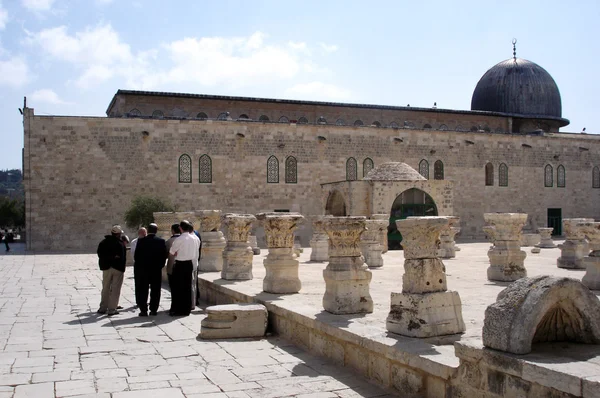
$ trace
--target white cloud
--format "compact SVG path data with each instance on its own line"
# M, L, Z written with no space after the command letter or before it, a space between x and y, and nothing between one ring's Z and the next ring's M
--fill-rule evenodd
M334 52L338 50L338 46L336 45L329 45L322 42L320 42L319 45L325 52L330 53Z
M31 11L38 12L43 11L47 11L51 9L55 0L22 0L22 4L23 6Z
M332 84L323 83L318 81L308 83L298 84L286 90L286 95L292 98L299 99L319 100L323 99L336 100L346 100L351 98L351 93L349 90L341 88Z
M41 89L35 91L27 97L33 102L34 106L36 102L59 105L68 104L68 103L59 98L59 97L53 90L49 89Z
M15 87L20 87L29 82L30 78L28 65L24 58L16 56L4 61L0 61L0 85Z
M8 14L7 10L3 8L1 1L0 3L0 30L2 30L5 28L6 24L8 21Z

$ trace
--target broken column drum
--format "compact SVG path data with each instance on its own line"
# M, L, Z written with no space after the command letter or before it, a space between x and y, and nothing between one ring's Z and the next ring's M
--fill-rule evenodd
M586 268L586 272L582 279L582 283L590 289L595 290L600 290L600 222L577 223L589 241L589 247L591 251L582 261Z
M252 224L256 219L252 214L236 214L228 213L223 218L223 222L227 227L227 241L225 249L223 253L223 267L221 277L227 280L249 280L253 279L252 268L253 251L248 241Z
M260 254L260 249L257 242L257 237L254 235L250 235L249 238L249 242L255 256Z
M388 250L388 233L387 228L381 233L380 238L380 244L381 242L383 248L382 253L386 253ZM388 214L373 214L371 217L372 220L384 220L386 221L388 226L389 226L390 215Z
M202 272L215 272L222 271L223 267L223 253L226 243L223 233L220 231L221 223L221 210L199 210L194 213L196 213L196 217L200 222L201 237L202 239L201 258L199 263L198 270Z
M313 230L313 234L310 242L311 250L310 261L319 262L323 262L328 261L329 257L328 250L328 238L326 234L323 229L323 220L325 216L313 216L311 218Z
M444 264L437 256L439 248L439 237L442 230L448 227L448 220L444 217L410 217L403 220L397 220L396 224L403 238L402 243L404 250L404 270L402 293L391 292L391 308L386 322L386 326L388 331L406 336L423 338L464 332L465 327L462 315L462 306L458 292L447 291L446 277Z
M372 275L364 263L360 248L360 236L365 230L365 217L350 217L328 217L323 220L323 227L329 238L329 262L323 274L326 285L326 290L323 300L323 306L326 311L336 314L373 313L373 303L369 290L369 286Z
M554 228L538 228L538 231L540 235L540 240L541 238L539 245L536 245L537 247L542 248L555 248L557 247L554 243L551 236L553 229Z
M280 214L276 215L263 213L257 215L257 219L261 222L265 232L266 243L268 248L268 254L263 262L266 270L266 274L263 283L263 291L271 293L297 293L301 288L301 283L298 274L299 263L294 254L294 232L298 224L304 217L299 214Z
M440 242L439 257L446 259L453 258L456 256L455 251L455 243L454 238L456 234L460 232L460 228L456 227L459 223L459 217L449 216L445 218L449 220L448 227L442 230L440 236Z
M383 259L382 255L383 247L381 240L382 231L387 231L388 222L384 220L366 220L366 231L361 236L361 249L365 262L369 268L377 268L383 266Z
M527 214L517 213L484 213L484 219L493 229L494 246L488 252L490 264L487 270L487 274L488 280L501 281L513 281L527 276L527 272L524 266L524 262L527 252L520 250L520 241L522 229L527 219Z
M583 259L590 251L588 242L586 239L585 235L577 224L589 222L594 222L594 219L582 218L575 218L571 219L563 219L563 230L565 234L565 240L562 244L558 246L561 251L561 255L557 260L557 265L560 268L575 269L585 269L585 264L583 263Z

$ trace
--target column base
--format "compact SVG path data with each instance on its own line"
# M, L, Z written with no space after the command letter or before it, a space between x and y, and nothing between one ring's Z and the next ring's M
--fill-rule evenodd
M326 291L323 300L323 306L326 311L335 314L348 314L369 313L373 313L373 302L369 290L369 286L372 276L371 272L365 269L359 269L343 271L337 271L324 269L323 274L326 285Z
M526 253L517 247L508 249L496 246L488 251L488 256L490 260L490 265L487 270L487 274L488 280L497 281L513 281L527 276L527 272L524 266L524 261L526 257Z
M197 269L201 272L215 272L222 271L223 267L223 252L226 245L226 242L221 231L214 232L203 232L203 246L201 250L201 258Z
M592 290L600 290L600 257L588 257L583 258L583 262L586 267L586 272L582 279L582 283L587 287Z
M328 240L311 240L310 243L311 249L310 261L319 262L325 262L329 260L328 249Z
M252 268L253 251L247 242L229 242L223 253L223 268L221 274L222 279L229 280L249 280L253 279ZM235 244L239 244L239 246L230 247L232 243Z
M270 293L283 294L297 293L301 288L301 282L298 275L299 262L295 260L292 253L292 249L280 248L275 249L269 249L269 253L263 262L266 270L266 275L263 281L263 291Z
M452 291L421 294L397 293L391 293L391 309L386 321L386 327L388 331L405 336L422 338L447 335L465 332L465 326L462 315L462 304L458 293Z

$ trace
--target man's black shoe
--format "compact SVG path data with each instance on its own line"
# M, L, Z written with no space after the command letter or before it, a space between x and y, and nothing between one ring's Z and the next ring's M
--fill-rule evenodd
M140 312L138 315L138 316L143 317L147 317L148 315L148 313L146 312Z
M156 316L157 315L157 311L151 311L150 314L152 316Z

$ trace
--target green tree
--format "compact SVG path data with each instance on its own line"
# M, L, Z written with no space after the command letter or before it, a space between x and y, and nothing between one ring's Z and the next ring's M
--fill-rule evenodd
M12 199L5 197L0 197L0 226L7 227L13 227L24 226L25 222L24 202L20 200Z
M126 226L131 229L136 229L142 226L146 226L153 222L154 222L153 213L156 212L165 212L176 211L174 207L169 203L157 197L143 196L138 196L133 199L130 206L124 216Z

